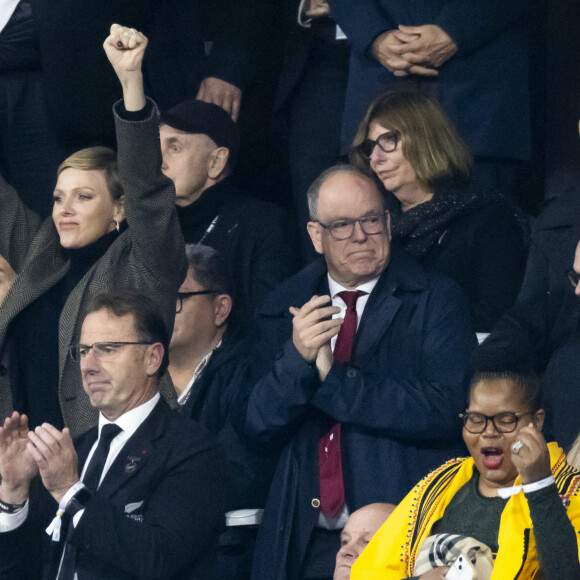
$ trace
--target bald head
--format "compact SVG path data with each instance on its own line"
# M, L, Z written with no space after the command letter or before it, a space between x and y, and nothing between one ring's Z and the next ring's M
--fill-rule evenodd
M349 580L352 566L356 560L360 555L372 537L392 513L396 506L392 504L384 503L374 503L363 507L351 514L341 534L341 547L336 557L336 565L333 580Z

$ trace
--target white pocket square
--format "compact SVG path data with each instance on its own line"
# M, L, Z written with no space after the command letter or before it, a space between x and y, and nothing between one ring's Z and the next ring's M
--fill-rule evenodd
M131 513L137 510L138 509L143 505L144 501L142 499L142 501L131 503L126 505L124 509L125 514L126 513Z

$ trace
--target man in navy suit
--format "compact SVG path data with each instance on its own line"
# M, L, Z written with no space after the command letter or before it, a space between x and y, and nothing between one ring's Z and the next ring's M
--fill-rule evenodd
M158 374L167 363L168 333L152 301L138 293L126 292L97 295L91 302L82 327L81 343L70 348L72 359L80 361L83 385L92 405L100 411L98 426L73 442L66 427L62 432L46 423L29 432L25 415L14 412L0 430L0 577L4 578L50 579L97 578L204 578L223 523L225 496L225 468L223 454L204 429L180 415L173 413L158 393ZM50 513L56 514L46 534L42 531L50 521Z
M348 165L328 169L310 186L309 197L311 220L307 226L316 251L323 256L277 288L258 311L260 340L257 351L267 358L241 412L248 437L283 449L266 506L254 559L253 578L332 578L341 531L350 513L369 503L382 502L398 503L414 483L440 461L460 452L458 414L464 405L470 352L475 342L465 298L454 282L426 270L403 252L390 252L389 216L374 182ZM342 325L351 329L350 353L346 356ZM357 302L348 306L352 293L357 292Z

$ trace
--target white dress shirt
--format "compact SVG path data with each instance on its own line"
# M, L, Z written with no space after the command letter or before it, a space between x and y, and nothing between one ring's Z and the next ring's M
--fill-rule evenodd
M329 290L332 300L332 305L337 306L341 309L339 313L333 315L333 318L340 317L344 318L346 310L346 304L338 294L340 291L350 291L335 281L328 274L328 280ZM378 277L357 287L353 291L362 291L368 294L359 297L356 302L357 320L357 330L369 297L378 280ZM337 338L336 336L331 339L331 348L334 352L334 349Z
M0 0L0 33L1 33L12 16L20 0Z

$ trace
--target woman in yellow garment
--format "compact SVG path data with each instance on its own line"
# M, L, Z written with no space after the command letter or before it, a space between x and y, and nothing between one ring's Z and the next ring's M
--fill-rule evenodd
M540 408L540 383L526 374L506 373L479 373L471 383L469 407L463 415L463 436L470 453L471 458L451 460L427 476L411 491L373 538L353 567L350 579L365 580L399 580L412 577L418 553L425 539L435 533L451 532L478 538L470 532L470 527L481 529L481 521L474 522L468 499L462 506L454 502L446 514L446 508L456 497L469 497L465 490L470 485L479 502L485 502L487 498L505 498L491 533L498 540L491 580L565 579L580 578L580 473L567 464L565 455L555 443L546 444L541 432L545 413ZM425 580L444 578L449 568L441 567L415 577ZM461 531L437 528L444 521L460 522ZM465 511L465 520L449 518L452 509Z

